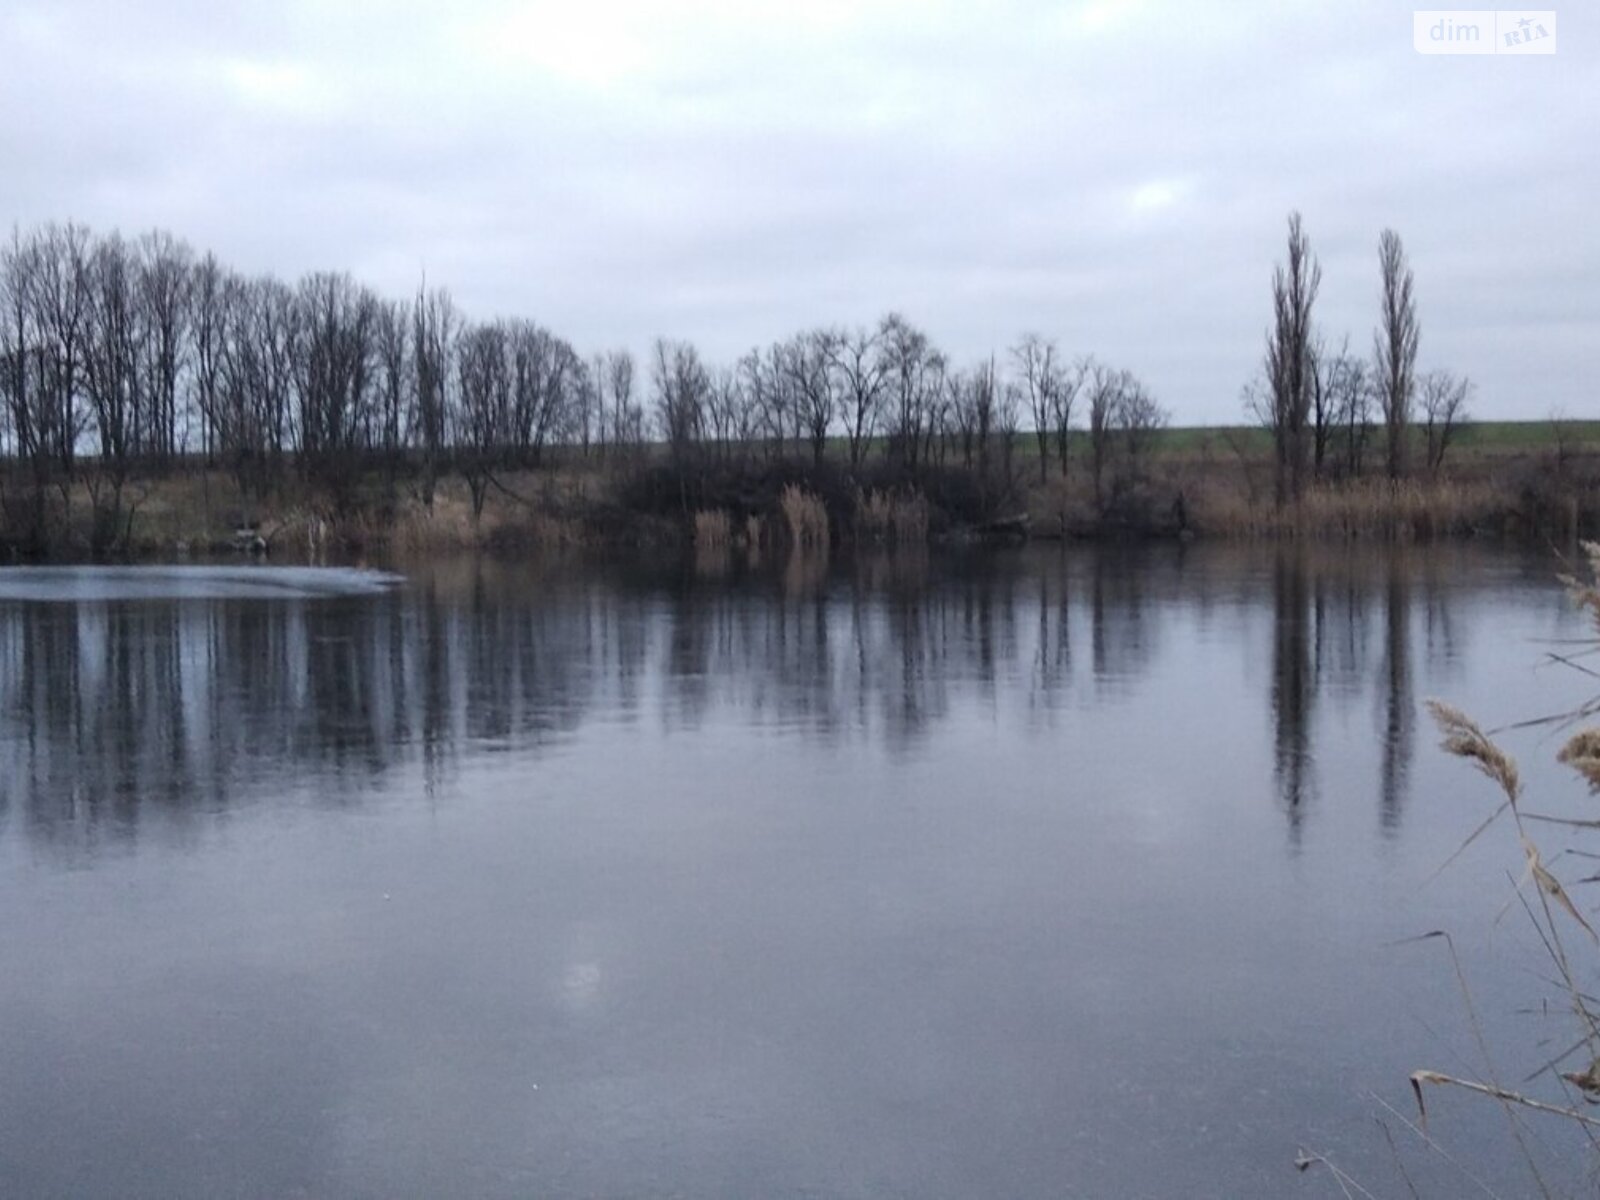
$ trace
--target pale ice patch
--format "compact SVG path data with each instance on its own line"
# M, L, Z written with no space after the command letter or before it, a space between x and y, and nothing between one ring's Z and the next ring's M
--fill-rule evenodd
M73 603L136 600L207 599L313 599L339 596L379 594L403 582L403 576L373 570L341 567L287 567L242 565L148 566L57 566L0 568L0 601Z

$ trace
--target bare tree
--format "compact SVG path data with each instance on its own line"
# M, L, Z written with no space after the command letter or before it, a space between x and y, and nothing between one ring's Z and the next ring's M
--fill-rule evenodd
M209 464L214 453L218 415L220 376L225 348L225 332L224 289L226 273L213 254L208 253L194 264L188 289L194 370L194 405L200 418L202 449Z
M380 426L372 439L383 451L385 466L392 481L403 443L405 419L414 385L413 375L415 359L410 346L411 325L409 307L400 302L379 301L375 311L375 353L378 377L376 414Z
M1097 506L1104 506L1104 471L1110 459L1117 418L1117 409L1121 394L1119 374L1107 365L1088 358L1079 363L1079 376L1082 380L1088 408L1088 426L1094 494Z
M1168 414L1139 379L1128 370L1117 370L1088 358L1079 366L1089 410L1089 434L1096 504L1103 513L1110 509L1131 489L1144 482L1148 458L1155 439L1168 422Z
M942 380L943 386L933 418L941 439L948 439L959 445L963 464L969 470L972 466L977 432L980 383L973 372L957 370L947 373Z
M38 377L38 353L31 292L33 278L31 249L23 243L20 231L14 228L10 243L0 250L0 307L4 310L0 323L0 396L4 401L11 451L21 459L34 460L41 441L37 432L35 387Z
M1000 453L1002 489L1007 498L1013 493L1016 484L1015 467L1015 454L1017 437L1021 427L1025 393L1023 385L1014 380L1006 380L999 388L994 421Z
M213 454L229 468L243 496L263 497L269 484L268 449L269 430L263 403L267 400L268 352L264 322L270 310L263 300L264 289L232 273L222 276L216 306L218 335L216 368L210 422ZM290 346L289 361L293 369L300 351L298 343Z
M797 407L799 423L811 444L813 466L821 467L828 432L838 408L836 389L838 378L833 369L835 335L829 330L821 329L798 335L785 346L783 359Z
M943 388L944 363L931 346L927 337L897 313L889 313L880 323L878 335L889 404L888 454L914 471L925 451L924 439L931 437L933 409L938 406Z
M789 351L786 344L774 342L765 352L755 348L737 362L736 369L761 438L766 442L768 456L784 457L788 437L800 407L789 366Z
M1040 484L1046 482L1051 438L1056 426L1058 395L1063 382L1055 342L1036 333L1026 333L1010 351L1012 359L1022 377L1022 384L1034 430L1038 451Z
M300 296L278 280L266 276L251 281L230 273L222 276L211 309L216 328L214 368L210 388L208 427L214 456L228 467L243 495L263 498L280 477L286 458L297 433L294 423L303 410L301 362L305 347L302 331ZM364 422L352 435L348 450L365 449L371 445Z
M829 342L830 365L839 382L840 408L844 421L851 466L859 466L864 458L866 446L877 427L886 378L887 364L880 352L880 338L877 332L859 328L849 333L835 331Z
M1084 378L1081 362L1071 370L1062 369L1052 383L1052 404L1055 439L1060 472L1063 479L1068 478L1071 422L1075 400L1083 386Z
M144 235L138 242L140 295L146 331L142 368L146 376L144 387L150 403L149 417L140 434L140 453L164 463L178 451L179 382L187 362L189 291L192 275L193 254L187 245L160 231Z
M1336 441L1345 433L1349 416L1354 415L1365 422L1365 397L1360 397L1359 411L1352 414L1347 412L1359 399L1350 386L1356 379L1365 380L1364 364L1349 355L1349 338L1345 337L1338 351L1331 351L1319 335L1313 341L1310 360L1312 457L1312 470L1315 477L1321 478L1334 468L1333 457ZM1354 380L1351 375L1352 366L1358 373Z
M1327 388L1327 373L1323 363L1330 356L1325 341L1320 335L1315 335L1308 351L1308 381L1310 392L1310 438L1311 476L1316 479L1323 478L1327 469L1330 448L1337 428L1334 407L1334 398Z
M512 381L512 393L508 429L511 447L526 464L537 465L542 461L544 447L570 426L583 364L571 345L536 323L519 319L503 323Z
M565 416L565 429L567 438L578 443L583 457L587 459L596 436L600 399L597 376L591 371L590 362L573 352L572 370Z
M28 469L27 507L24 519L29 539L40 549L47 541L47 490L53 474L55 440L51 433L60 408L51 400L47 353L36 292L42 255L37 234L25 239L14 229L11 242L0 255L0 298L4 299L5 318L0 337L0 394L4 397L12 448Z
M687 342L656 339L652 364L652 383L655 393L656 419L674 457L680 461L688 457L705 434L706 410L710 379L695 347Z
M1320 286L1321 272L1304 232L1300 213L1292 212L1288 219L1287 262L1274 267L1272 286L1274 321L1268 332L1264 363L1268 424L1274 440L1276 500L1280 505L1300 497L1307 472L1307 435L1315 385L1316 371L1311 311Z
M607 410L608 382L606 376L606 356L602 353L594 353L588 361L586 370L587 390L587 406L591 414L593 425L593 438L599 460L604 462L612 431L612 422Z
M298 341L299 310L295 294L287 285L272 277L261 277L250 288L250 301L254 311L255 336L259 339L261 367L258 383L260 393L256 401L262 441L268 461L265 465L266 477L272 480L279 479L292 439L292 425L296 404L295 354Z
M733 368L717 367L708 372L709 386L706 396L707 426L716 454L725 462L747 453L756 431L755 417L741 373Z
M982 363L971 372L970 382L973 436L976 444L980 476L986 480L989 474L991 442L996 429L1002 389L993 357Z
M927 355L922 371L918 402L919 420L922 436L921 448L912 455L910 463L932 463L936 448L943 445L950 432L953 420L952 393L949 386L950 370L948 359L940 352L934 350ZM939 461L942 466L943 458L942 452Z
M70 223L66 225L50 224L34 236L30 292L42 371L37 422L61 471L62 484L71 477L78 441L87 421L80 402L90 298L88 280L92 236L85 227Z
M361 447L363 430L369 427L367 407L372 398L377 298L347 275L322 272L305 277L297 290L298 324L295 363L300 461L302 470L344 491L353 481L349 470L352 453Z
M512 416L512 384L505 326L498 323L463 326L456 347L459 403L456 414L457 458L469 488L474 520L480 519L493 468L506 443Z
M1112 417L1120 433L1128 467L1128 479L1133 482L1142 482L1150 451L1159 433L1168 424L1168 414L1149 392L1145 385L1129 371L1119 372L1117 383L1118 394Z
M1426 440L1427 466L1430 474L1438 474L1449 445L1467 419L1467 404L1472 388L1470 380L1441 369L1428 372L1420 377L1418 391L1423 415Z
M414 407L411 421L414 438L421 448L423 469L421 495L423 503L431 509L442 455L446 448L449 405L448 396L458 319L448 293L441 289L428 290L424 278L413 301L411 346L413 357Z
M91 548L96 554L111 548L122 538L123 493L138 446L140 421L146 410L140 357L147 338L139 295L136 260L122 237L114 234L94 245L86 263L84 287L86 302L82 344L83 379L100 451L84 476L92 508Z
M1371 431L1373 393L1369 362L1349 353L1347 338L1339 352L1318 354L1317 395L1325 408L1331 450L1336 437L1342 459L1341 469L1345 477L1360 476L1365 448Z
M606 382L611 398L612 438L614 445L623 448L637 448L643 439L643 412L633 401L634 359L628 350L618 350L607 353L605 369Z
M1405 475L1408 432L1411 422L1415 366L1420 334L1413 293L1413 277L1398 233L1386 228L1380 236L1379 253L1381 285L1381 319L1374 335L1375 367L1377 390L1385 426L1388 475L1393 480Z

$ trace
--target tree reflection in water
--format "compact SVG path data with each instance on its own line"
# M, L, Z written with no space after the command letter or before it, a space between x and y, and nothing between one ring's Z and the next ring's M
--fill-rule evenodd
M403 767L434 789L472 755L513 747L525 755L561 742L593 719L687 730L729 715L823 743L863 738L907 756L961 711L978 705L1046 738L1080 708L1126 703L1193 629L1270 615L1268 706L1277 794L1295 838L1318 791L1313 732L1323 700L1344 706L1373 695L1382 743L1377 790L1381 828L1399 826L1414 741L1416 623L1427 629L1422 653L1458 660L1465 634L1454 610L1463 592L1441 586L1444 552L1165 547L1142 551L1055 549L957 556L918 553L792 558L756 566L721 553L669 565L453 562L419 568L405 587L377 595L304 598L0 604L0 818L20 824L29 838L74 853L133 838L154 812L173 830L232 805L263 802L291 767L326 805L358 802Z

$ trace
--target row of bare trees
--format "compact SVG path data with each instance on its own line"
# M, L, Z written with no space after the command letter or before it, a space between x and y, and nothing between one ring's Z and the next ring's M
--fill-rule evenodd
M707 367L691 344L658 340L651 356L651 383L659 432L675 454L685 455L706 449L717 458L760 452L781 457L799 451L820 465L831 437L842 436L851 466L861 465L877 443L891 460L910 469L958 458L966 466L987 469L994 454L1009 461L1023 417L1021 383L1003 379L993 359L956 370L923 332L893 312L873 328L809 330L744 355L730 368Z
M164 233L98 236L79 224L52 224L13 233L0 248L0 455L14 463L4 482L29 485L1 495L14 522L17 496L27 496L41 522L47 493L87 481L109 531L122 518L124 485L136 474L161 473L185 457L226 466L247 494L264 495L291 472L339 486L375 465L420 481L418 495L429 504L442 470L462 470L479 506L494 469L540 463L553 444L603 456L659 437L674 455L726 460L749 455L822 457L838 437L853 468L875 453L910 472L952 462L1011 480L1018 436L1032 423L1042 472L1067 470L1075 399L1088 397L1088 442L1097 482L1114 445L1134 446L1165 417L1136 379L1086 358L1069 363L1048 338L1027 334L1006 355L957 369L925 332L895 312L869 327L809 329L723 366L708 365L687 341L656 341L641 382L627 350L585 357L553 332L528 320L467 321L444 290L423 284L409 301L385 299L347 274L317 271L294 283L241 274Z
M265 490L292 464L306 475L332 481L350 478L352 463L421 457L427 497L443 460L461 455L536 463L551 441L589 445L644 438L644 413L632 394L632 360L620 352L586 362L561 338L528 321L466 322L443 290L422 288L411 302L386 300L345 274L314 272L292 286L270 277L246 277L165 234L97 237L81 225L48 225L27 233L15 231L0 253L0 450L23 467L36 506L42 509L47 489L85 479L110 516L120 511L122 487L133 471L164 471L180 456L195 455L230 466L246 490Z
M850 465L861 465L875 444L891 462L908 469L957 462L987 477L994 469L1011 478L1019 434L1032 425L1041 483L1054 467L1067 476L1078 397L1086 397L1090 459L1099 496L1107 465L1120 446L1138 460L1167 415L1137 378L1088 356L1069 362L1051 339L1029 332L1010 348L1005 364L991 357L965 369L956 369L925 333L895 312L873 327L813 329L747 354L731 368L708 367L690 343L661 340L655 344L650 365L657 430L677 456L705 453L719 459L762 451L779 456L802 449L820 464L828 438L842 434Z
M1286 260L1275 267L1272 281L1273 321L1268 329L1261 376L1245 388L1245 406L1273 435L1276 499L1280 505L1298 498L1310 480L1336 475L1351 477L1363 473L1366 447L1379 422L1383 432L1384 469L1391 480L1407 475L1414 428L1422 428L1426 470L1436 473L1452 440L1466 421L1470 381L1443 369L1418 374L1416 365L1420 339L1412 271L1398 233L1386 228L1379 240L1380 311L1370 360L1351 353L1348 337L1333 351L1318 331L1311 314L1321 286L1322 270L1311 248L1299 212L1289 215Z
M91 438L98 450L97 469L88 479L94 500L97 537L112 536L131 461L172 456L182 397L191 261L182 245L164 234L150 234L130 243L117 236L95 240L84 227L50 225L24 238L18 232L0 252L0 432L7 450L26 466L36 485L26 493L33 520L41 520L47 485L73 478L81 445Z

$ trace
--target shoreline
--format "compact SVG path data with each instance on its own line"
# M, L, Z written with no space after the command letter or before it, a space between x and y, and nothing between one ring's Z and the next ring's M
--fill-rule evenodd
M30 491L15 462L0 468L0 561L139 561L260 554L296 559L381 553L525 552L538 549L687 549L1001 544L1167 540L1416 541L1463 539L1546 546L1600 536L1600 454L1585 449L1559 458L1540 448L1466 452L1435 476L1394 481L1371 477L1314 481L1300 499L1279 506L1269 492L1270 461L1219 460L1205 450L1158 453L1137 473L1105 474L1097 485L1087 462L1040 480L1036 458L1019 454L979 465L943 464L910 475L879 461L852 469L841 463L747 458L683 462L579 459L479 473L444 472L427 482L405 464L355 465L333 484L301 478L290 467L268 488L246 488L235 473L199 465L123 481L112 495L88 468L72 483Z

